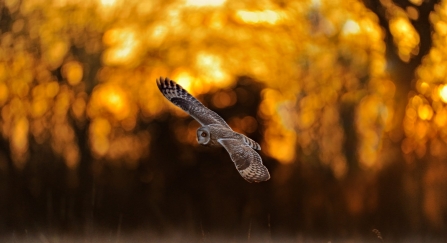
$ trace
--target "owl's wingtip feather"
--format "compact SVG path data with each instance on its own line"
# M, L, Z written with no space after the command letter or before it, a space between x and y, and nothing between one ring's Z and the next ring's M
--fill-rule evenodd
M157 78L156 81L158 87L160 88L163 84L163 77L160 76L160 78Z
M157 86L161 89L162 88L173 88L182 91L184 91L183 87L173 80L167 77L163 78L164 77L159 77L161 78L156 79Z
M156 79L157 86L161 89L164 88L170 88L176 85L175 81L172 80L167 77L163 78L161 75L160 78Z

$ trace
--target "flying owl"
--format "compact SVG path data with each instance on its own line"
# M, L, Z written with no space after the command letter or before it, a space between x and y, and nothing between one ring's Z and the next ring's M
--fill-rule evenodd
M216 147L224 147L228 152L238 171L243 178L249 182L258 182L270 180L270 175L267 169L263 164L260 155L254 150L261 150L260 145L256 142L244 135L233 131L223 118L214 112L207 108L178 84L168 78L161 78L157 80L157 85L162 94L171 102L185 111L202 125L198 129L196 134L198 143L205 146Z

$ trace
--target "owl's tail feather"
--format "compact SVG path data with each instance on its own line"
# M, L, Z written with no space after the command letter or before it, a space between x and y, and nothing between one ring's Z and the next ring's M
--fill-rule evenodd
M257 150L261 150L261 146L256 142L253 140L242 134L241 133L244 143L246 144L253 149Z

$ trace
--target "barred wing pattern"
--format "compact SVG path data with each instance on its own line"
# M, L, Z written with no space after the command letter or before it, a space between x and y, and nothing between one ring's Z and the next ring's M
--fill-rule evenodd
M253 140L242 134L241 133L242 137L242 138L245 144L246 144L253 149L257 150L261 150L261 148L259 144Z
M196 120L203 126L212 124L216 124L221 125L227 128L231 129L224 119L214 112L205 107L202 103L195 98L179 85L173 81L168 78L163 79L161 76L157 81L157 85L162 94L170 101L174 104L182 109L186 112Z
M254 149L259 150L261 149L259 144L242 134L234 132L224 120L214 112L207 108L179 85L168 78L161 78L157 80L157 85L162 94L171 102L182 109L190 115L202 125L201 129L208 132L203 132L201 137L205 137L209 140L202 140L198 138L199 144L216 146L220 144L226 149L240 174L243 178L249 182L258 182L270 180L270 175L266 167L262 164L262 160L260 156Z
M237 169L242 177L249 182L257 182L266 181L270 179L270 175L266 167L262 164L262 160L259 154L254 150L245 144L243 141L235 139L218 139L218 141L227 151L229 153L232 160L235 164Z

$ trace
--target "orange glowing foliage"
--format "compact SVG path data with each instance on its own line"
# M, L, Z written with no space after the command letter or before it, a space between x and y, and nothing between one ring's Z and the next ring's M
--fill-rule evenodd
M118 120L122 120L126 118L130 115L131 110L127 94L124 90L117 85L100 85L95 88L92 94L91 99L89 105L89 116L94 117L101 113L105 113L104 112L112 114L114 118Z
M252 11L240 10L235 13L237 19L243 23L252 24L269 24L273 25L277 24L285 17L284 15L277 11L270 10L256 11Z
M418 19L418 14L414 8L410 8L405 10L396 5L392 0L384 0L380 1L387 11L388 16L389 20L389 25L390 31L393 37L394 43L398 50L398 54L401 60L408 62L412 56L418 54L419 50L419 44L420 38L418 33L413 26L410 21L410 19ZM419 4L416 2L419 0L416 0L415 4Z
M15 157L15 163L18 168L23 168L25 160L24 156L27 152L28 146L28 136L29 124L28 120L24 117L17 119L13 125L11 131L11 138L12 156Z
M83 75L83 70L82 65L78 62L69 62L65 64L64 64L62 68L62 72L65 77L70 85L75 85L79 84L82 79Z
M109 29L104 35L103 41L105 45L110 46L103 54L103 60L106 65L130 65L137 57L139 51L140 45L140 40L138 40L136 36L137 34L135 30L128 28Z
M447 113L445 104L447 103L447 86L445 78L447 74L447 62L444 57L446 48L443 42L447 36L447 22L443 20L447 17L447 13L445 10L447 5L445 1L442 1L430 18L435 30L432 35L433 40L433 44L427 56L423 59L422 64L416 71L416 87L417 93L412 93L407 106L404 121L404 130L407 137L406 142L402 147L405 153L409 154L413 153L419 157L422 157L429 153L434 156L446 156L441 153L447 141ZM420 1L415 1L415 4L420 3ZM428 210L426 213L432 216Z
M95 155L100 156L100 157L105 155L109 149L109 140L108 138L111 131L111 125L107 119L103 118L99 118L92 120L90 127L90 131L91 143L92 149Z
M226 1L227 0L210 0L206 1L200 0L186 0L185 4L186 6L201 7L213 6L216 7L223 5Z
M95 158L105 158L115 162L128 155L133 168L149 143L151 136L136 130L139 119L149 122L167 112L186 117L186 113L168 103L156 88L155 79L161 76L169 76L195 96L212 92L211 105L219 109L231 109L239 100L234 88L239 77L247 76L262 84L261 99L256 117L245 115L230 118L229 122L235 129L248 134L258 131L263 134L262 153L282 163L296 163L302 158L311 155L333 171L337 178L345 177L349 168L344 146L348 133L355 133L359 136L357 154L362 169L380 168L381 140L395 125L393 99L396 87L386 74L384 34L375 15L358 0L340 1L307 1L285 2L281 8L266 2L244 2L225 0L201 1L195 0L162 2L143 1L101 0L84 2L75 0L50 2L25 0L21 2L8 1L10 11L21 16L13 25L12 31L1 35L0 78L0 104L2 108L2 133L11 143L18 155L25 158L28 148L27 133L31 133L39 143L49 142L57 153L63 156L68 168L76 168L80 158L75 130L86 125L90 147ZM419 38L405 16L393 15L390 27L401 57L406 60L417 51ZM431 129L424 129L417 121L446 123L438 110L423 101L407 109L414 117L406 119L405 130L418 137L427 135ZM173 129L180 142L194 144L197 123L187 124L178 123ZM429 81L423 81L418 88L426 94L438 93L444 102L443 93ZM353 121L351 128L343 127L344 109L352 109Z
M390 30L394 38L395 43L398 48L400 58L404 61L408 62L412 54L418 54L419 36L416 31L407 18L397 17L390 20Z
M444 85L440 87L439 90L439 95L441 99L444 103L447 103L447 85Z

